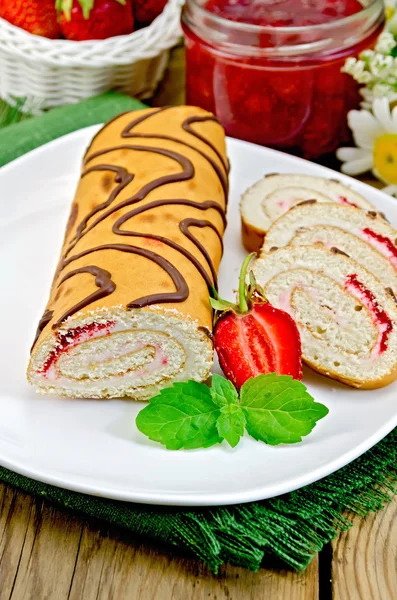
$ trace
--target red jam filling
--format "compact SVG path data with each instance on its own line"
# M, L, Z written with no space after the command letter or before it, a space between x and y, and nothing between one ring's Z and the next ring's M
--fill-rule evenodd
M325 52L318 51L305 56L287 53L282 58L254 55L240 50L234 54L232 49L218 48L215 33L212 41L203 34L191 31L187 23L182 23L185 35L187 76L186 83L187 103L199 106L216 114L230 136L293 153L311 159L329 153L350 140L346 117L349 110L358 107L360 99L357 85L353 78L340 72L346 58L374 45L380 30L373 32L355 45ZM209 0L205 6L208 11L231 21L264 26L309 26L328 23L363 10L363 5L356 0ZM278 46L272 33L259 34L259 44L262 48ZM244 45L244 34L236 31L234 42Z
M379 307L375 297L369 289L362 283L358 279L357 274L351 274L346 277L345 288L349 291L357 292L355 294L371 313L380 333L379 348L379 353L384 352L388 346L388 338L393 328L393 324L391 320L383 309Z
M352 206L358 208L358 206L354 203L349 201L346 197L342 196L340 196L339 199L340 203L344 205L347 205Z
M51 367L55 365L61 354L61 353L66 352L72 347L76 346L84 339L93 337L100 332L112 328L115 324L114 320L106 323L92 323L74 328L64 332L57 332L56 337L56 346L49 354L49 355L43 366L36 372L45 375ZM109 334L108 330L105 335Z
M395 268L397 268L397 248L394 244L391 239L378 233L377 233L369 228L364 228L363 233L366 237L369 242L377 249L385 255L392 263Z

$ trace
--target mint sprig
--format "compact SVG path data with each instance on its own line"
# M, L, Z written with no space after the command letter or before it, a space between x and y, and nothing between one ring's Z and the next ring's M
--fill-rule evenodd
M149 403L136 417L137 428L150 439L160 443L170 450L207 448L226 440L232 448L238 444L245 431L256 440L272 445L297 443L312 431L318 421L326 416L329 412L327 407L315 401L301 382L284 375L268 374L249 379L242 387L239 395L232 383L219 375L213 375L211 389L205 384L192 381L176 383L160 392Z
M184 383L175 383L172 387L164 389L155 397L151 399L149 405L137 414L136 423L138 429L152 440L161 443L171 450L203 448L209 447L222 441L217 429L217 421L220 413L219 406L213 401L210 390L206 385L192 381Z

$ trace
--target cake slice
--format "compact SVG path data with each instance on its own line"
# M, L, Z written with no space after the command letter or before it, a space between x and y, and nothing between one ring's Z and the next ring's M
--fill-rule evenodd
M242 237L244 246L250 251L258 252L262 245L266 233L273 223L292 207L303 202L315 200L319 203L328 203L333 202L343 205L363 208L367 210L375 209L364 197L336 180L297 174L269 174L249 188L243 195L240 207L242 223Z
M300 227L290 241L290 245L297 246L319 244L329 249L336 251L342 252L355 260L378 278L384 286L390 288L397 298L397 271L393 266L389 259L369 244L369 243L347 231L338 227L317 225L318 226Z
M303 358L306 363L319 372L353 387L370 389L384 386L397 379L397 306L394 298L377 278L355 261L340 253L318 246L286 246L263 256L254 263L253 271L259 284L264 288L265 294L271 304L286 311L295 319L301 335Z
M396 271L397 269L397 231L378 213L374 211L366 211L349 206L344 206L333 203L322 204L317 202L312 204L296 206L277 220L268 231L262 250L263 254L269 252L271 249L288 245L299 232L307 228L319 226L336 227L349 233L366 242L386 258Z

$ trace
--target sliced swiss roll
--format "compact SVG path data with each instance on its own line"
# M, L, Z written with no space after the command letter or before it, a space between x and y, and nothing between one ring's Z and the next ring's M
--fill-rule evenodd
M60 259L44 315L39 324L28 369L28 380L42 393L79 397L130 397L137 400L148 399L173 382L189 380L203 381L207 378L213 362L212 313L209 301L209 289L217 284L217 271L221 259L228 185L228 167L223 129L212 114L200 109L186 107L151 109L122 115L109 123L96 135L86 153L81 177L71 211Z
M374 206L361 195L336 180L297 174L269 174L248 189L243 195L240 208L242 223L242 238L244 246L250 251L259 252L266 234L273 222L294 206L303 202L314 201L321 203L328 203L332 202L343 205L357 207L372 210Z
M271 304L288 312L295 319L301 335L303 358L313 369L327 376L357 388L377 388L388 384L397 378L397 306L395 300L376 277L355 261L338 252L334 252L319 246L288 246L264 255L254 263L253 270L258 282L264 289L266 296Z
M297 235L312 227L333 227L347 232L365 242L385 258L393 268L397 272L397 231L380 214L373 211L366 211L349 206L343 206L332 203L324 204L313 203L313 204L296 206L277 220L269 230L262 249L263 254L274 248L285 246L293 242ZM351 243L346 253L371 270L373 265L365 263L366 258L361 253L362 245Z
M384 286L390 288L397 297L397 271L391 261L368 243L349 232L338 227L317 225L319 226L300 227L290 241L290 245L298 246L303 245L313 245L320 244L329 249L336 251L342 252L355 260L378 278Z

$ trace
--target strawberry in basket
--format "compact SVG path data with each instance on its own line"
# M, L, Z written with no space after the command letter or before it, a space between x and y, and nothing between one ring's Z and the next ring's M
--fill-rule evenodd
M79 41L97 39L104 39L133 32L134 28L134 19L132 5L132 0L56 0L56 6L60 13L60 24L62 35L69 40Z
M146 26L150 24L163 10L168 0L134 0L134 9L135 19L138 24L142 26Z
M12 24L25 30L33 34L53 39L60 37L60 27L58 21L54 0L0 0L0 16Z

